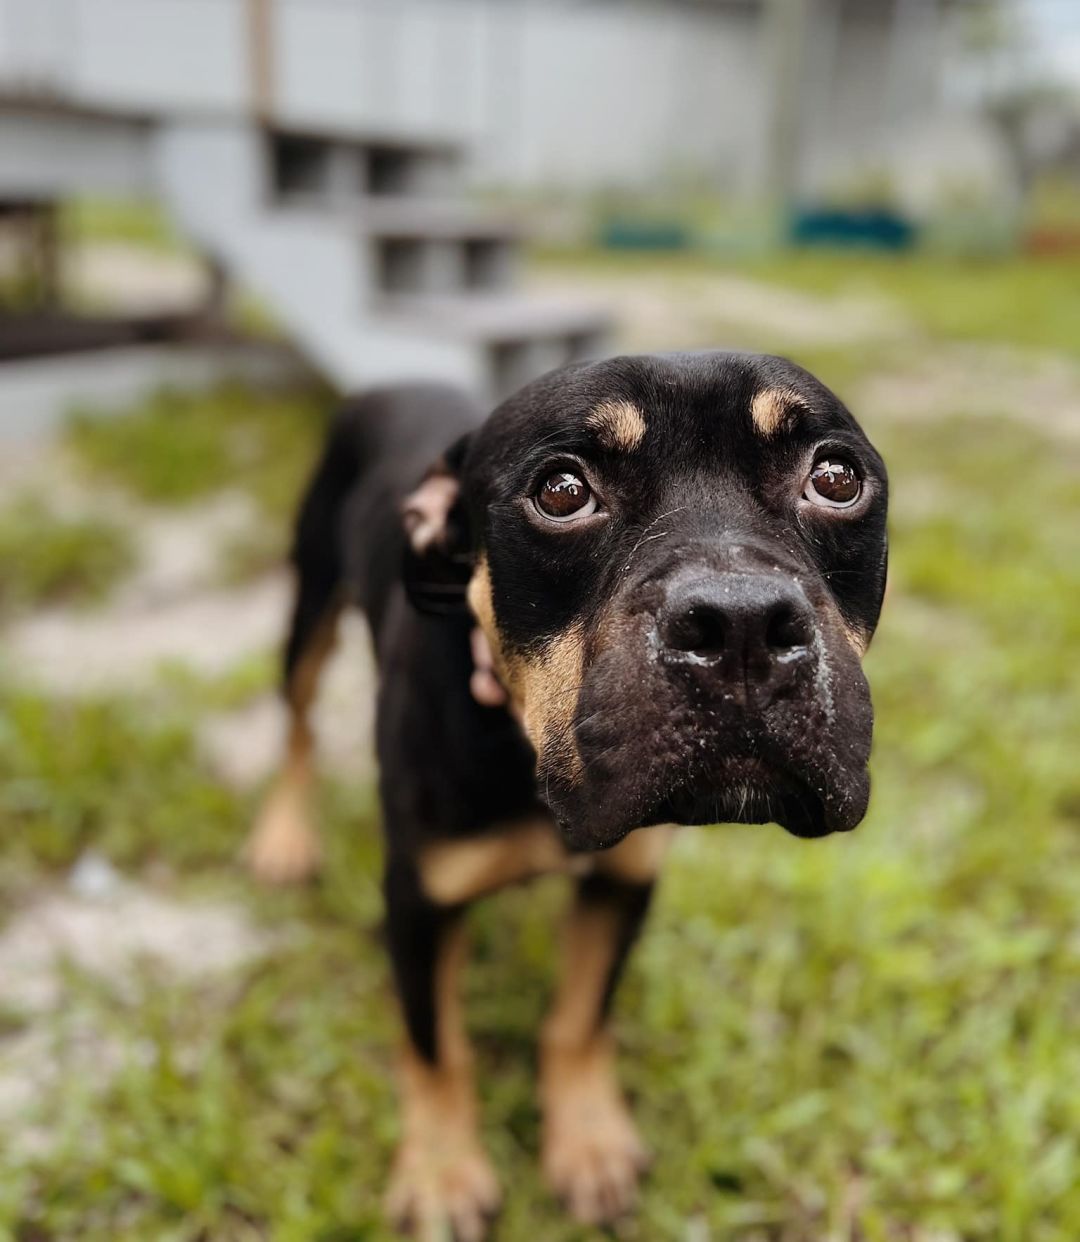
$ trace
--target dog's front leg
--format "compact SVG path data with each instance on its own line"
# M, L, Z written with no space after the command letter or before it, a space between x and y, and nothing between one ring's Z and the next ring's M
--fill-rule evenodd
M543 1166L549 1182L577 1219L587 1223L609 1222L626 1213L635 1204L638 1181L648 1158L617 1083L614 1043L608 1024L608 1010L625 958L644 920L669 829L645 829L653 838L638 834L598 858L596 871L578 883L566 930L563 971L555 1002L542 1032L540 1093L544 1117Z
M437 905L425 896L412 860L391 858L386 874L387 929L396 985L403 1010L406 1038L401 1061L402 1132L386 1198L387 1212L398 1227L410 1230L423 1242L439 1242L451 1236L461 1242L479 1242L501 1198L495 1174L479 1142L471 1053L466 1036L458 987L465 951L464 909Z
M580 881L566 929L563 972L554 1005L541 1036L540 1089L543 1118L543 1168L549 1183L576 1219L590 1224L607 1223L626 1213L635 1203L637 1182L647 1163L647 1154L622 1095L616 1076L615 1049L606 1011L625 954L645 913L650 887L596 876Z

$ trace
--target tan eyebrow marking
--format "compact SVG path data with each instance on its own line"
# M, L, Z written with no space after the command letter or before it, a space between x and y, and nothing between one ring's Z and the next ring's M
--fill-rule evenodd
M755 428L762 437L769 438L794 421L795 411L808 407L805 399L792 388L768 388L757 393L751 403L751 415Z
M640 446L646 431L644 416L638 407L630 401L604 401L587 416L586 423L597 432L600 443L606 448L629 452Z

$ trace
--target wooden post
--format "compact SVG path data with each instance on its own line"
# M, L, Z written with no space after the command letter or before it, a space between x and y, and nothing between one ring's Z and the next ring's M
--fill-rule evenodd
M39 218L40 275L43 304L49 309L57 309L61 302L62 269L59 203L50 202L42 205Z
M249 35L249 55L252 109L257 120L265 124L271 121L274 108L275 82L275 52L273 23L274 19L273 0L246 0L247 4Z

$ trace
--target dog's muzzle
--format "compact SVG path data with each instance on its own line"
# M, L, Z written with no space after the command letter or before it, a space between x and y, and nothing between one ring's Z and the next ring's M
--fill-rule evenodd
M638 600L619 607L608 641L585 676L574 725L581 775L571 788L553 778L548 784L551 805L569 841L579 847L610 844L635 827L657 823L778 822L798 836L818 836L855 827L865 813L870 788L867 770L872 720L868 686L834 609L815 607L798 574L773 567L724 569L685 563L663 580L651 582L648 606Z

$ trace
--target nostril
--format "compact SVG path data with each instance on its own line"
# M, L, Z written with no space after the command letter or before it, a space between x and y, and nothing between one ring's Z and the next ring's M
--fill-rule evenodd
M709 655L723 653L726 641L726 626L724 616L720 611L705 604L694 604L669 618L664 628L665 645L674 650Z
M812 617L806 601L797 587L775 574L721 574L676 583L668 589L657 620L657 639L670 658L725 666L726 676L737 678L743 671L759 678L773 673L801 657L810 647L813 639Z
M809 630L805 617L788 604L780 604L773 609L767 619L765 630L765 640L767 648L772 652L779 654L806 646L809 641Z

